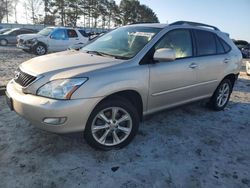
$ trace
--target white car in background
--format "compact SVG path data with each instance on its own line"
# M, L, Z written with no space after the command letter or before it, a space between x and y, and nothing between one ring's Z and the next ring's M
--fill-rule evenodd
M42 30L36 34L25 34L17 36L17 47L27 52L32 52L36 54L37 55L43 55L47 53L48 52L55 52L67 50L69 46L72 46L77 45L75 46L83 45L89 41L89 37L88 36L83 29L76 28L60 27L47 27Z
M250 77L250 61L246 61L246 71L247 75L249 75Z

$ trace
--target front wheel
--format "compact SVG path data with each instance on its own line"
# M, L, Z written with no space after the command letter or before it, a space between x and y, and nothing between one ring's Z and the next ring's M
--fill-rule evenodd
M232 90L232 84L230 80L228 79L224 79L217 88L212 97L210 100L210 104L212 108L213 109L217 111L223 110L227 104L229 100Z
M136 134L138 130L139 124L139 116L137 111L135 107L130 102L125 99L121 98L113 98L115 99L106 100L97 105L97 106L93 111L88 119L84 133L84 136L87 142L93 147L98 149L107 150L121 148L125 146L130 143Z
M33 51L36 55L42 55L46 54L47 50L46 46L44 44L38 43L38 44L34 46Z

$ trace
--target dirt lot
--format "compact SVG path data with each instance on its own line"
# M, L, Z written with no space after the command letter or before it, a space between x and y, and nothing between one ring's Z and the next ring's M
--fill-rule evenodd
M242 72L232 94L230 102L224 111L216 112L207 109L204 102L189 105L160 113L149 118L140 125L140 130L134 141L127 147L121 150L105 152L97 151L89 147L82 138L82 134L58 135L39 130L7 108L4 97L0 97L0 187L61 187L119 187L123 188L158 187L183 187L187 188L202 187L224 187L229 188L250 187L250 77ZM11 47L0 47L0 85L5 85L19 63L33 56Z

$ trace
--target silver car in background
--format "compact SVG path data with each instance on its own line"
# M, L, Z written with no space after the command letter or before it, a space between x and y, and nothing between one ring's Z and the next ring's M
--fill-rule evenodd
M48 52L56 52L63 51L67 49L71 46L77 48L78 46L82 46L87 43L89 39L84 30L80 28L62 27L47 27L40 31L36 34L28 34L20 35L16 38L18 42L17 47L27 52L31 52L37 55L43 55L47 53Z
M180 21L169 25L165 24L136 24L118 28L104 35L85 46L79 51L74 50L52 54L35 58L21 64L15 74L15 78L8 83L6 94L9 107L31 122L35 126L48 131L59 133L64 133L80 131L84 131L84 137L89 144L96 148L106 150L124 147L132 140L138 131L139 123L143 116L169 108L204 99L209 99L209 106L215 110L223 110L227 104L236 81L241 67L242 56L239 50L228 36L216 27L198 23Z
M250 60L246 61L246 71L247 75L249 75L250 77L250 61L248 61Z
M17 43L17 36L23 34L27 34L36 33L37 31L32 29L24 28L15 28L13 29L7 30L7 31L1 34L0 35L0 44L1 46L5 46L9 44L13 44L12 45Z

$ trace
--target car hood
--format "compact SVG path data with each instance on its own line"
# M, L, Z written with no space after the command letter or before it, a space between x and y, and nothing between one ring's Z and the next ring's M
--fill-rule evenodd
M68 51L60 52L34 58L25 62L20 65L20 68L25 72L30 73L36 75L41 75L50 74L54 77L56 75L60 77L67 77L78 76L91 71L99 69L104 68L124 62L124 60L115 59L113 58L94 55L79 51L70 50Z
M45 36L38 34L21 34L23 35L18 35L18 39L28 40L36 38L42 38Z

